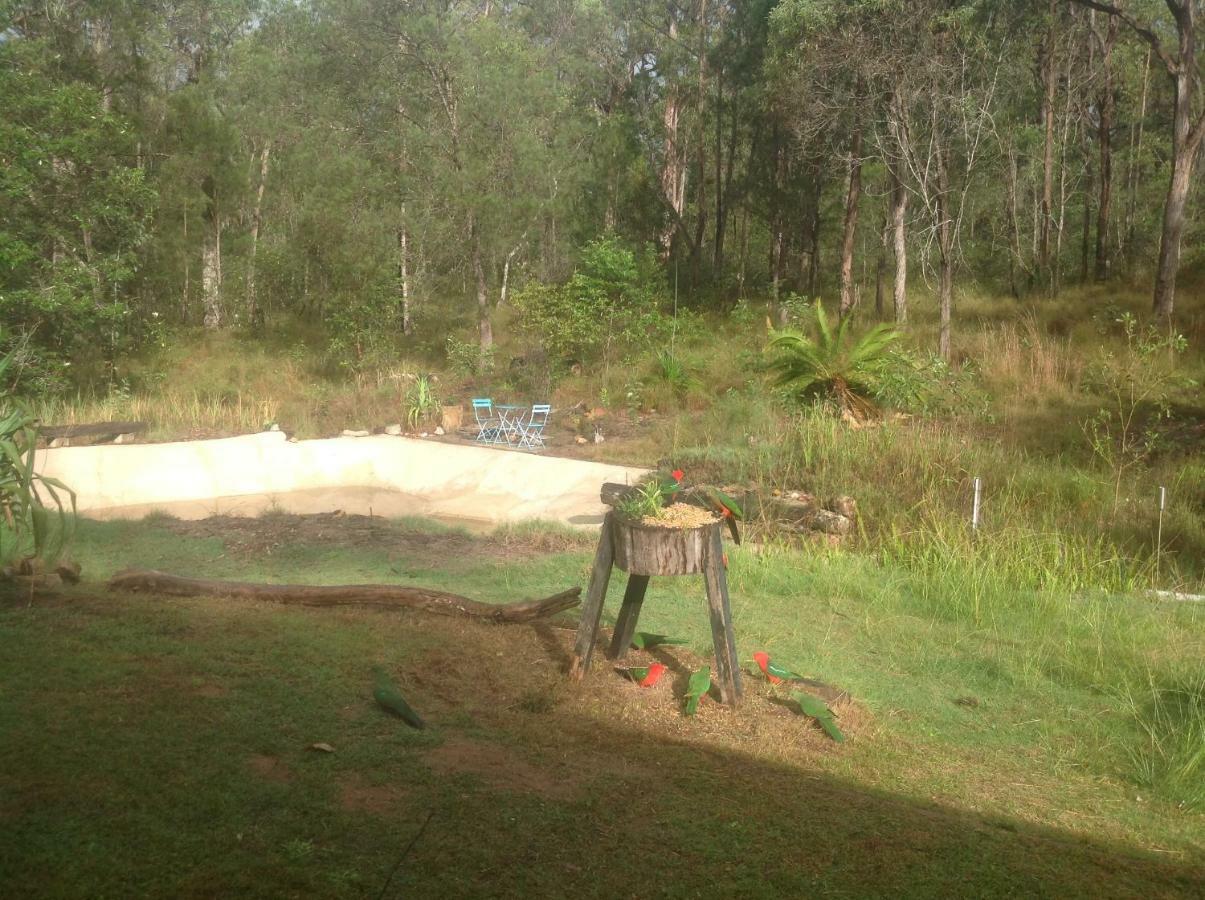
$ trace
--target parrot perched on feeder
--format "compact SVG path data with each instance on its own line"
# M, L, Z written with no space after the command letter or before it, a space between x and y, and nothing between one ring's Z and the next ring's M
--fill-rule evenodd
M373 694L375 700L382 706L400 717L410 726L417 729L422 729L426 726L423 721L409 705L382 669L376 668L374 672L376 683Z
M684 715L693 716L698 708L701 699L709 690L711 685L710 666L705 666L690 676L685 697Z
M798 691L790 691L791 696L799 706L802 713L816 720L824 731L836 742L844 742L845 737L837 725L831 711L824 701L810 694Z
M768 654L763 651L752 654L754 659L771 684L779 685L784 681L799 680L805 680L803 677L772 662Z
M716 488L709 486L700 486L699 491L706 507L720 516L726 525L732 537L734 543L739 546L741 542L739 531L736 524L736 520L743 517L743 513L739 506L730 496Z
M636 632L632 636L631 646L636 649L649 650L662 645L683 645L689 642L684 639L674 638L663 634Z
M640 687L654 687L668 668L665 664L658 662L646 667L632 667L619 670Z

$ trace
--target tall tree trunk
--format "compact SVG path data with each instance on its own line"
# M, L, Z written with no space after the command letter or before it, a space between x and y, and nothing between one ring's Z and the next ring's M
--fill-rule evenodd
M202 300L204 309L203 324L206 329L215 330L222 326L221 293L222 280L221 255L222 219L216 194L216 188L212 178L205 177L202 187L207 199L205 219L207 226L203 240L202 253Z
M939 249L939 355L948 362L951 356L951 330L954 256L954 232L949 205L950 182L945 148L935 141L934 155L936 163L937 187L935 201L937 217L937 233Z
M1055 0L1050 0L1048 30L1039 51L1039 67L1042 83L1042 101L1041 114L1044 126L1043 172L1038 259L1038 269L1048 285L1052 285L1050 254L1051 232L1053 220L1054 153L1055 137L1055 101L1057 82L1057 67L1055 62L1056 28L1056 11Z
M680 226L686 190L686 153L679 136L681 109L680 91L670 75L671 83L667 89L663 119L665 147L660 182L663 199L672 212L660 236L662 260L667 260L672 252L674 237ZM676 22L671 13L669 25L669 36L671 43L676 41L678 31Z
M906 284L907 280L907 254L905 228L905 220L908 196L901 172L902 161L893 158L890 165L890 171L892 184L890 218L895 265L893 292L893 305L895 321L899 324L906 324L908 319Z
M1127 180L1128 198L1127 196L1124 252L1128 261L1132 260L1135 243L1135 235L1137 198L1141 181L1141 167L1140 160L1142 152L1150 76L1150 67L1152 52L1148 48L1143 69L1143 83L1137 127L1131 126L1129 165Z
M887 212L880 235L880 244L877 256L875 279L875 313L877 321L883 321L884 315L885 284L887 267L887 255L891 229L890 214L890 207L888 207Z
M1010 289L1014 299L1020 299L1021 293L1017 277L1018 268L1022 268L1018 213L1017 160L1011 139L1008 144L1006 174L1007 194L1007 209L1010 253L1009 272Z
M484 354L493 348L493 339L487 283L484 271L480 234L475 216L470 217L470 237L472 248L472 263L476 286L476 294L479 336L479 347Z
M1153 302L1153 310L1156 316L1169 321L1174 312L1175 291L1185 219L1185 209L1192 181L1192 174L1198 150L1205 135L1205 112L1201 113L1194 126L1190 121L1193 83L1196 69L1189 69L1187 63L1193 60L1191 39L1187 41L1181 40L1182 49L1187 42L1188 50L1182 50L1182 59L1186 58L1174 78L1176 92L1173 125L1173 150L1172 167L1164 211L1157 273ZM1191 18L1192 4L1190 0L1184 6L1190 11L1184 14Z
M410 238L407 222L407 205L404 200L400 205L401 224L397 230L398 250L398 274L400 307L403 335L410 336L413 332L412 290L410 258L411 251Z
M262 224L262 205L268 174L271 142L267 140L261 149L260 156L259 176L253 210L250 236L251 240L247 276L247 313L250 326L254 329L259 329L263 324L263 312L257 296L256 273L256 263L259 237Z
M855 124L850 144L849 179L846 198L840 274L840 299L839 316L843 319L851 312L857 302L853 281L853 260L861 186L862 150L862 127L860 119ZM862 92L860 88L856 93L857 98L861 98Z
M1097 212L1095 257L1095 277L1097 281L1106 281L1111 275L1111 252L1108 238L1109 234L1113 183L1112 164L1112 133L1115 117L1115 97L1111 59L1113 49L1118 35L1119 21L1116 16L1109 16L1105 36L1096 35L1100 46L1103 81L1099 104L1098 140L1099 152L1099 196Z
M810 238L810 246L809 250L810 262L808 282L808 294L810 298L814 298L818 295L819 277L821 261L820 251L821 246L822 210L822 196L823 184L821 164L817 161L813 167L813 196L810 208L811 218L809 230Z

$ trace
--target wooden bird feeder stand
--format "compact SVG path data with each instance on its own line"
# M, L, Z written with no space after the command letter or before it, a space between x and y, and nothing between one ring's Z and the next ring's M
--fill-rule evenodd
M628 581L616 623L608 656L614 660L623 659L630 646L651 576L703 575L706 590L716 661L716 679L724 704L735 705L742 692L723 556L722 533L723 523L719 521L690 528L652 526L626 520L615 511L609 511L604 519L570 666L570 677L581 680L589 668L613 566L628 574ZM602 499L608 500L605 487Z

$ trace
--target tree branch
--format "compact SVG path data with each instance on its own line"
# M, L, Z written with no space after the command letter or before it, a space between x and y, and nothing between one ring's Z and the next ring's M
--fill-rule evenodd
M1097 0L1068 0L1081 6L1096 10L1111 16L1116 16L1149 44L1156 55L1163 63L1168 72L1173 76L1177 74L1181 65L1165 50L1159 36L1148 26L1144 25L1123 9L1115 5Z

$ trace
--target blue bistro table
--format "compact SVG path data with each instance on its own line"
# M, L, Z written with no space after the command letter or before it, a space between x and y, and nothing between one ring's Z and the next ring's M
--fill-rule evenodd
M513 444L514 440L521 434L523 420L526 412L530 409L529 405L499 404L494 407L499 417L499 424L498 431L500 438L504 438L508 445ZM502 443L501 439L496 443Z

